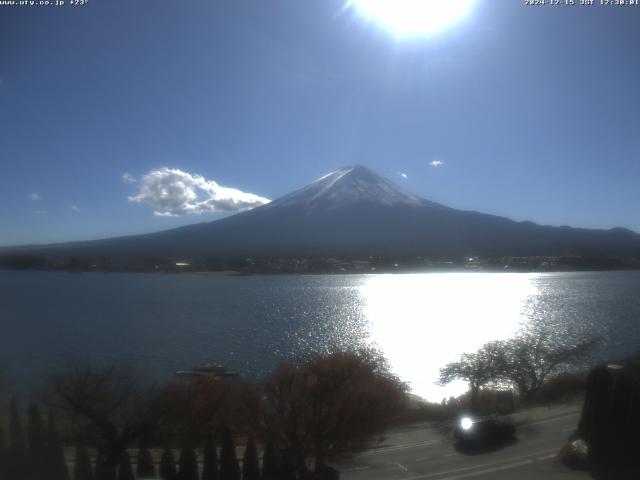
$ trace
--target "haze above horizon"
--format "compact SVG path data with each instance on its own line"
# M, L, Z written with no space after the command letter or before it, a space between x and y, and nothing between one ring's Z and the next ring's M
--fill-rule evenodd
M640 154L638 81L640 60L633 47L640 42L640 7L528 6L508 0L476 0L464 17L430 35L401 37L364 18L344 0L304 3L295 0L218 2L198 0L183 8L171 1L94 0L83 7L0 7L0 154L4 175L0 176L0 245L71 241L150 232L220 218L282 196L343 165L364 164L417 196L455 208L483 212L542 224L597 228L624 227L638 232Z

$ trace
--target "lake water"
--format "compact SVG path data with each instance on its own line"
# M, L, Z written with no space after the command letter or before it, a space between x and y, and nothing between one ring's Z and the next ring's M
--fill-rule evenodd
M640 272L532 273L440 273L418 274L218 277L191 275L70 273L0 271L0 359L23 390L33 388L44 374L69 361L131 361L151 378L170 378L175 370L210 362L221 363L249 374L263 374L285 358L342 347L375 344L384 352L396 374L411 384L414 392L432 400L464 392L464 385L454 384L446 388L434 385L440 367L490 340L510 337L523 322L539 321L555 326L558 335L596 333L605 338L600 354L603 358L631 353L640 349Z

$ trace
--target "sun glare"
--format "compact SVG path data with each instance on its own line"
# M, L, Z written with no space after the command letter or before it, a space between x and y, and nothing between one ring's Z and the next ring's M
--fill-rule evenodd
M510 273L497 274L459 273L434 274L373 275L359 288L364 302L364 313L369 323L369 340L383 352L393 370L411 384L413 393L433 401L439 401L444 397L461 395L469 388L465 382L453 382L446 387L438 386L433 383L438 377L440 368L449 362L457 361L462 353L474 351L488 341L510 338L516 332L522 322L528 319L525 309L528 299L535 295L537 288L533 280L537 275Z
M428 36L443 30L466 17L476 0L349 0L348 5L366 19L385 28L398 37Z

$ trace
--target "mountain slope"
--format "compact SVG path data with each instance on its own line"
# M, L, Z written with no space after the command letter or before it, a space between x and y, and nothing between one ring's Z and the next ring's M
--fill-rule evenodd
M581 255L640 256L640 235L625 229L597 230L542 226L529 222L516 222L502 217L453 209L421 198L401 188L364 167L356 166L339 169L294 192L263 206L224 219L151 234L97 241L29 248L30 252L53 256L161 257L240 257L345 255L362 257L368 255L421 255L433 257L454 257L466 255L501 256Z

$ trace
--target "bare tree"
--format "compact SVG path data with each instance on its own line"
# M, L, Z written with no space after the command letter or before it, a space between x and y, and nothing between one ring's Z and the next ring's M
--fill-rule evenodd
M478 407L478 400L480 389L489 384L497 382L501 375L504 362L503 358L504 346L503 342L490 342L480 348L477 352L468 354L463 354L459 362L453 362L440 369L440 375L439 382L442 386L448 384L454 380L463 380L468 382L471 395L471 410L476 411Z
M72 366L51 376L52 402L65 416L68 422L74 427L77 440L92 445L99 450L104 463L103 467L108 476L114 478L117 467L127 446L153 429L159 417L152 410L153 403L141 388L139 383L130 369L122 367L102 367L86 366Z
M470 386L472 411L477 409L478 396L480 389L486 385L507 383L515 386L521 398L529 401L551 376L566 370L586 365L599 341L597 338L562 337L557 332L553 335L549 327L533 324L520 332L512 339L487 343L475 353L463 354L460 361L448 364L440 370L440 384L447 384L454 380L459 379L467 381Z
M585 338L567 342L563 342L544 327L535 327L518 335L514 338L504 342L502 349L500 375L506 380L510 381L517 387L520 397L525 400L532 399L544 383L550 377L565 370L586 365L600 340L596 338Z
M339 352L327 356L315 358L302 365L285 364L275 371L266 383L258 427L266 441L291 458L291 462L299 472L307 471L307 460L314 460L317 469L323 466L327 460L366 448L374 436L383 430L404 408L406 400L406 386L389 373L380 357L365 351L357 353Z
M185 442L202 442L225 425L233 425L235 429L244 429L250 414L255 415L256 408L255 404L259 401L259 393L256 385L249 382L228 382L211 377L204 376L199 378L180 381L171 383L158 390L156 397L157 409L164 411L163 435L172 441Z

